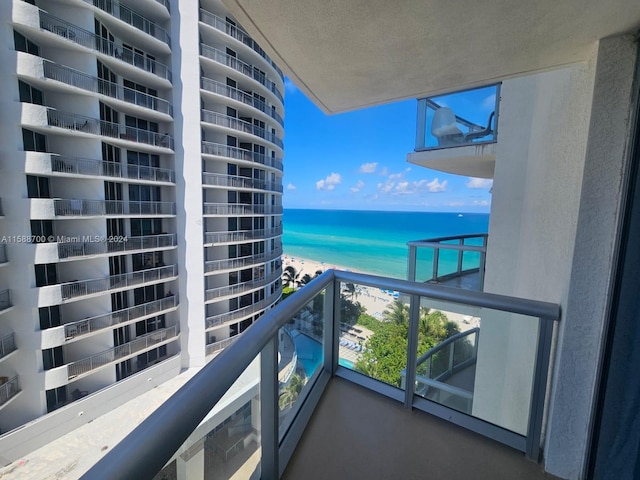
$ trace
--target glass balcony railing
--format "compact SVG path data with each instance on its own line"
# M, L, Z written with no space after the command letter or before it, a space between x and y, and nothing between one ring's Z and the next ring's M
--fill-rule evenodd
M207 330L210 330L231 322L236 322L247 318L263 310L276 302L279 298L281 292L277 291L276 293L261 301L239 309L223 313L211 315L207 316L205 325ZM214 353L212 352L206 354Z
M204 269L205 273L211 273L223 270L244 268L258 264L267 262L279 257L282 253L282 247L279 247L270 252L238 258L217 260L209 261L205 261Z
M0 405L2 405L20 392L20 387L18 375L14 377L10 379L6 379L6 377L0 377L0 382L2 382L2 379L5 379L4 383L0 383Z
M471 234L458 236L444 237L408 242L409 251L408 268L408 280L420 282L437 283L449 286L479 291L483 291L486 251L488 234Z
M15 338L15 332L0 338L0 359L8 355L17 349Z
M95 255L108 254L141 250L155 250L163 248L174 247L177 245L177 238L175 234L161 234L159 235L137 236L124 237L113 241L79 241L83 239L81 238L77 241L72 241L58 242L58 257L62 259Z
M282 226L278 226L270 229L248 230L220 232L206 232L204 240L205 244L228 243L257 239L265 239L277 236L282 235L283 231Z
M281 183L264 180L245 177L221 174L207 173L203 173L202 181L204 186L214 186L244 189L252 189L272 191L282 193L283 191L283 187Z
M119 215L144 216L150 215L159 216L172 216L176 214L176 207L174 202L132 201L110 200L63 199L53 199L55 216L64 217L91 216L121 216Z
M483 143L493 143L497 141L497 132L500 91L500 83L491 86L427 98L418 99L418 109L415 151L419 151L440 148L465 146Z
M282 171L283 167L282 159L268 156L263 154L255 153L248 150L216 143L202 141L201 144L203 154L225 157L240 160L257 163Z
M238 204L204 203L203 208L203 215L238 215L240 216L245 215L280 214L283 214L283 207L275 205L256 205Z
M120 178L159 182L175 183L175 172L170 169L131 164L125 164L92 159L51 154L51 169L53 172L77 175L83 175Z
M0 311L2 311L8 309L13 306L11 298L11 292L9 289L5 289L7 290L0 291Z
M185 452L217 453L221 462L204 466L222 478L231 478L240 470L266 478L279 478L326 386L334 375L381 393L412 408L431 413L538 458L553 327L559 316L559 306L542 302L341 271L329 270L270 310L241 334L207 345L207 354L224 343L224 350L84 475L84 479L143 478L175 473L176 461L185 461ZM399 294L379 317L359 303L357 297L381 289ZM463 403L449 394L457 389L473 392Z
M230 116L203 109L201 111L201 120L204 122L217 125L242 132L257 136L266 140L282 148L283 148L283 141L276 135L263 128L257 126L245 121Z
M226 296L237 296L264 286L278 279L282 276L282 270L280 269L267 275L261 276L248 281L232 285L213 288L205 290L205 302L210 302Z

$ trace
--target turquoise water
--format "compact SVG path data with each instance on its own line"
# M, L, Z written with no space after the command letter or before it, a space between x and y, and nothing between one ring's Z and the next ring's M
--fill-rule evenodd
M338 364L342 366L353 370L354 368L354 363L351 361L343 358L339 358Z
M375 274L406 279L408 249L406 242L437 237L467 234L484 233L488 232L489 214L469 214L421 212L395 212L328 210L285 209L283 216L283 245L285 254L324 262L329 266L334 264Z
M305 335L300 333L293 336L297 355L298 355L298 362L301 363L305 371L307 378L310 378L323 360L322 347L320 343Z

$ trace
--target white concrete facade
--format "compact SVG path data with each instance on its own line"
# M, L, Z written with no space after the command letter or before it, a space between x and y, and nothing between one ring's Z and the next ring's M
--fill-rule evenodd
M0 261L0 463L4 464L179 374L184 368L201 367L280 298L284 79L278 68L234 21L219 0L203 2L116 1L12 0L0 4L0 38L6 47L0 53L0 146L0 237L3 242Z

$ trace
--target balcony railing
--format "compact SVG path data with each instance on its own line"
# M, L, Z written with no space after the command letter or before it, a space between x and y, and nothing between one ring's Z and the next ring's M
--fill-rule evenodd
M263 310L269 306L274 304L280 297L282 291L278 291L269 297L261 301L242 308L225 313L207 316L205 325L207 330L220 326L226 323L241 320L253 315Z
M233 285L226 286L209 289L205 291L205 301L212 301L225 296L236 296L256 289L257 288L264 286L276 280L282 276L282 270L280 269L267 276L264 276L253 279L249 281Z
M208 173L204 172L202 179L203 185L235 188L242 189L253 189L270 191L283 193L282 183L244 177L221 174Z
M280 226L269 229L251 230L241 231L215 232L205 232L205 244L226 243L257 239L264 239L281 235L283 231L281 226Z
M120 241L80 241L58 242L58 258L63 259L77 257L135 251L138 250L156 250L161 248L174 247L177 245L177 238L175 234L164 234L160 235L136 236L125 237Z
M2 405L20 392L19 379L17 375L4 383L0 384L0 405Z
M6 251L6 244L2 243L1 245L0 243L0 264L3 264L8 262L8 259Z
M267 78L265 74L253 66L242 61L233 56L202 43L200 45L200 54L205 57L233 69L258 82L264 86L276 96L281 103L284 103L284 99L276 84Z
M204 203L203 208L203 215L253 215L282 214L282 206L262 205L229 204Z
M178 337L178 325L162 329L160 329L139 337L132 341L105 351L87 358L71 363L67 364L68 374L68 379L70 380L80 375L87 373L116 361L129 357L137 353L159 344Z
M151 131L122 125L76 114L59 111L51 108L47 108L47 117L48 125L52 126L86 133L114 138L171 149L173 150L174 146L174 141L172 136Z
M15 332L0 338L0 359L8 355L17 349L15 338Z
M0 311L6 310L7 309L13 306L11 298L11 292L8 288L7 290L0 291Z
M257 163L282 171L283 167L282 159L277 158L273 158L266 155L252 152L248 150L210 142L202 141L201 144L203 154L219 156Z
M74 43L120 60L136 67L142 69L170 82L172 81L172 75L170 69L165 65L149 57L132 50L81 28L75 25L40 10L39 14L40 22L40 28L46 30L69 40Z
M409 242L408 279L413 281L448 284L471 290L483 291L486 251L488 234L471 234L467 235L445 237Z
M418 99L418 111L415 152L430 149L466 146L483 143L493 143L497 141L498 114L500 94L500 84L486 87L427 98Z
M115 478L150 478L157 474L176 452L184 451L182 445L232 386L238 391L235 382L256 359L260 366L254 396L258 394L261 414L255 421L260 434L256 440L260 449L260 474L262 478L279 478L326 386L334 375L378 392L402 403L407 407L429 412L525 452L529 458L538 460L552 336L554 324L559 318L559 306L551 304L485 293L449 289L437 286L354 273L329 270L267 312L240 335L222 341L228 343L222 352L145 420L121 442L109 451L83 478L96 480ZM471 416L423 398L415 392L416 366L422 301L455 304L463 309L471 308L487 314L486 322L492 314L510 324L535 326L531 340L536 346L527 355L533 363L509 366L532 380L527 402L522 414L526 420L526 432L517 433L485 419L474 412ZM342 283L356 284L402 292L409 299L406 344L406 387L402 389L379 380L366 371L338 365L339 347L341 288ZM296 324L304 312L315 326L322 341L317 343L318 356L303 388L296 396L282 401L283 387L278 381L279 330L286 325ZM485 401L490 402L495 376L476 377L476 382L484 382ZM207 354L216 350L217 342L207 347ZM507 398L508 407L522 407ZM491 338L489 331L485 341L496 341L498 337ZM509 351L509 343L502 346Z
M222 350L234 343L241 335L241 334L225 339L211 343L206 345L206 355L208 356L214 353Z
M78 337L118 325L130 322L139 319L154 315L158 315L165 311L175 308L178 304L177 295L173 295L157 300L125 309L116 311L110 313L89 318L74 322L64 324L65 338L68 341Z
M282 248L280 247L270 252L238 258L218 260L206 261L204 269L205 273L209 273L222 270L231 269L237 269L255 265L261 263L265 263L279 257L282 253Z
M167 31L142 15L126 7L116 0L83 0L87 3L91 4L130 25L148 34L165 43L171 47L171 39Z
M260 137L282 148L283 148L283 144L282 140L272 133L262 128L245 121L237 119L238 118L203 109L201 111L201 120L204 122L213 124L239 131Z
M200 21L221 31L233 37L251 48L262 57L274 68L282 80L284 80L283 72L280 69L268 56L264 51L246 32L236 25L232 24L225 20L205 10L200 9Z
M150 181L171 183L175 183L175 172L169 169L130 164L125 164L85 158L57 155L51 154L51 168L53 172L82 175L121 178Z
M167 101L158 97L143 93L121 85L89 75L77 70L43 59L44 75L46 78L54 80L91 92L96 93L160 112L173 116L173 112L172 105Z
M62 297L63 300L119 289L129 288L150 282L155 282L176 277L178 269L176 265L171 265L122 274L114 275L104 278L68 282L60 284Z
M164 216L172 216L176 214L175 202L133 201L107 200L61 199L54 199L54 211L56 216L66 217L89 216L118 216L122 215L141 216L153 215Z
M205 77L201 77L201 89L239 101L255 108L270 116L278 122L282 126L284 126L284 121L274 108L269 108L265 102L239 89L232 87L220 82Z

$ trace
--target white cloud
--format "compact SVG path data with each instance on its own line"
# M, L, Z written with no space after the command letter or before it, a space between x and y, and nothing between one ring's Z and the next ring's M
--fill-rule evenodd
M332 173L324 179L320 180L316 182L316 186L318 190L326 190L331 191L335 189L335 186L341 183L341 175L337 173Z
M409 182L405 181L403 182L399 182L395 188L396 192L403 194L409 193L413 193L409 190L408 192Z
M473 205L478 206L489 206L490 204L491 203L487 200L475 200L473 203Z
M363 181L361 180L359 180L355 186L350 188L350 190L352 193L356 193L361 190L364 186L365 185Z
M473 177L469 177L469 180L465 184L467 188L481 189L490 188L492 187L493 182L491 179L477 178Z
M440 192L445 191L448 183L448 181L446 180L442 182L439 182L438 178L434 178L432 181L426 184L428 188L429 192Z
M285 80L284 84L286 93L294 93L298 91L297 87L289 78L285 78Z
M360 166L359 172L362 173L374 173L376 170L378 164L377 162L373 162L371 163L365 163Z
M389 180L393 180L400 179L402 177L402 173L397 173L393 174L390 174L388 178Z
M494 93L486 97L482 102L482 108L488 111L493 111L495 108L496 95Z
M290 183L287 185L287 189L290 190L296 190L297 187L294 184Z
M386 167L384 167L380 170L379 175L382 176L386 176L388 173L388 168Z

